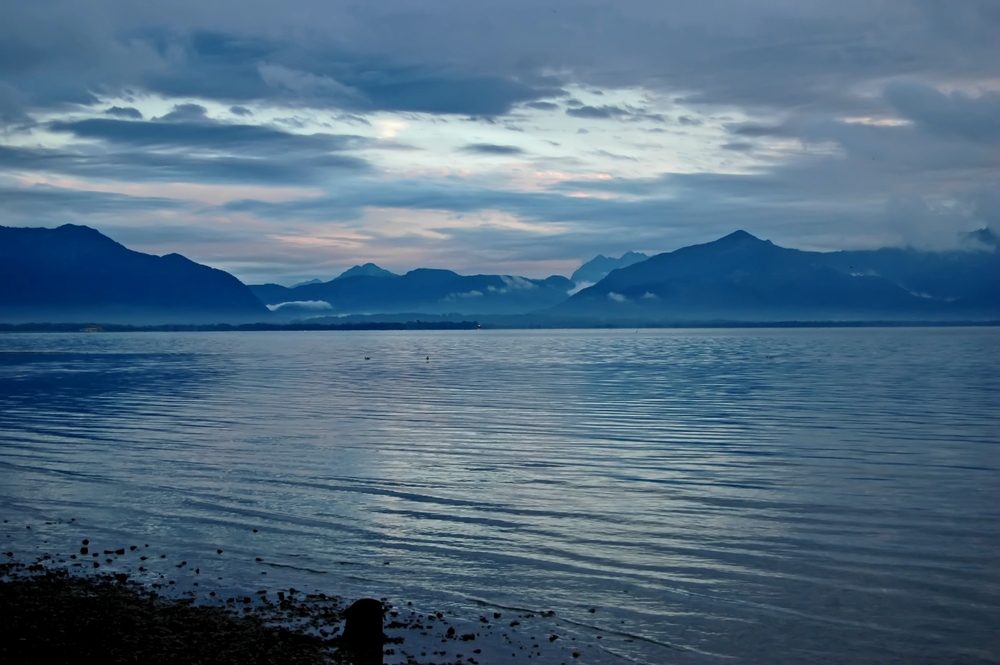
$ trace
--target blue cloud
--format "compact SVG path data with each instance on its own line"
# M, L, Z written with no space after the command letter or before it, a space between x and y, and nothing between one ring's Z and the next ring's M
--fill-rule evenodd
M994 141L1000 139L1000 93L985 92L975 97L959 92L945 94L927 84L910 81L895 81L885 87L885 99L901 114L932 133L963 138L974 141Z
M515 146L491 144L485 143L467 144L461 150L468 152L489 155L517 155L524 154L524 150Z
M141 120L143 117L142 113L133 107L123 107L115 106L106 110L105 114L123 118L137 119Z

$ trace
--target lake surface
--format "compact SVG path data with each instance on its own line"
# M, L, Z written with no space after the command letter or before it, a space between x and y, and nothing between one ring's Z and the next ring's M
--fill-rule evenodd
M358 597L371 594L425 610L442 607L475 621L482 612L555 612L528 637L561 636L535 659L566 663L569 643L583 662L720 663L983 663L1000 661L1000 329L912 329L189 333L0 335L0 479L1 547L29 553L90 539L149 543L151 550L202 562L201 575L237 591L291 585ZM484 644L480 662L518 662L526 652Z

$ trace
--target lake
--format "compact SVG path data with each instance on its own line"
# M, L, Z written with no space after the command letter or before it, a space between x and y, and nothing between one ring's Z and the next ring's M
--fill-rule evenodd
M200 578L231 594L290 585L353 597L372 595L428 612L443 609L474 626L500 612L506 637L482 635L479 662L518 662L530 651L543 662L615 663L983 663L1000 661L1000 328L897 328L871 329L0 334L0 547L29 555L90 540L144 544L167 557L147 574L173 576L185 590ZM530 614L529 631L508 627L507 617ZM201 562L198 576L172 564L177 558Z

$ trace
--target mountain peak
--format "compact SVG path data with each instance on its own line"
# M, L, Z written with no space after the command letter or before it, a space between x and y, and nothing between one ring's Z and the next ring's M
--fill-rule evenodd
M991 249L996 252L1000 250L1000 236L989 227L985 227L966 234L963 238L963 243L970 246L977 248Z
M629 266L644 261L648 258L646 254L628 251L619 258L609 257L600 254L583 265L573 273L570 279L576 284L587 283L597 283L613 270Z
M373 263L369 262L362 265L357 265L349 269L340 275L337 279L352 277L363 276L382 277L395 276L395 274L387 270L381 268Z
M743 230L737 230L719 239L717 242L729 244L739 242L766 242Z

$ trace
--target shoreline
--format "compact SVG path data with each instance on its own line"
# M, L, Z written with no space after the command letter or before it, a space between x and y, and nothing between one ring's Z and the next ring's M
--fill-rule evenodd
M370 331L465 331L488 330L669 330L794 329L947 328L987 328L1000 327L1000 320L922 321L835 321L759 321L589 322L570 321L525 323L506 323L487 320L430 322L418 321L355 322L339 324L299 323L282 324L264 323L240 324L182 324L138 325L84 322L76 323L0 323L0 333L82 333L87 334L110 333L202 332L339 332Z
M5 544L0 561L0 662L212 663L309 664L487 665L513 662L572 663L588 649L561 631L545 630L556 613L482 607L477 616L460 616L453 611L427 610L405 600L371 599L364 602L382 603L382 643L345 644L346 618L354 601L316 589L308 591L291 587L237 590L193 561L175 561L148 544L105 547L85 538L74 544L56 545L50 541L44 553L17 554Z
M65 570L51 570L39 564L0 563L0 571L6 579L0 582L0 613L5 618L0 633L0 662L70 662L221 663L287 663L298 665L341 662L332 640L282 626L257 611L243 613L229 609L195 605L190 598L169 598L129 580L126 574L99 573L74 575ZM290 600L282 605L290 610L296 607Z

